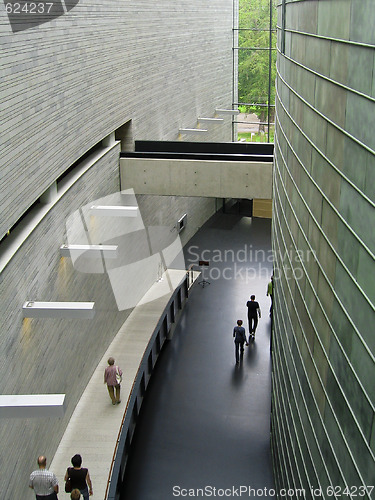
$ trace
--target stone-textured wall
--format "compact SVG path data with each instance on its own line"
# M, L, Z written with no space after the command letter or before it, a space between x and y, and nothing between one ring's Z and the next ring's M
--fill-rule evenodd
M0 285L1 307L0 323L1 337L0 364L1 393L7 394L67 393L67 411L63 419L2 419L0 429L0 439L2 443L1 461L5 470L0 488L0 498L27 498L27 475L36 464L34 455L45 454L51 459L75 405L100 358L103 347L109 343L127 316L127 312L117 313L110 286L104 274L81 274L73 271L70 259L60 258L60 246L65 242L66 220L72 212L91 200L119 190L118 165L119 148L113 148L110 153L97 162L61 199L39 224L2 272ZM57 301L95 301L99 308L94 320L22 319L22 305L26 300ZM6 456L17 466L11 465ZM98 184L98 174L102 180Z
M113 287L107 273L99 273L101 261L96 264L97 270L91 273L79 266L73 267L71 259L60 256L60 245L68 241L67 232L71 233L70 216L99 198L111 195L119 191L119 175L118 164L119 146L113 148L86 172L58 202L39 224L1 273L0 293L2 300L2 312L0 316L1 345L0 358L1 394L66 393L67 410L63 418L13 419L2 419L0 429L0 440L2 444L1 460L3 473L0 489L0 497L6 499L28 497L27 479L29 474L35 467L36 456L42 453L52 458L74 408L100 359L120 327L126 319L131 309L119 311ZM187 224L180 237L183 245L215 211L215 199L151 196L138 196L137 201L144 226L163 226L169 232L184 213L188 214ZM27 300L56 301L95 301L96 314L93 320L53 319L22 319L22 305ZM139 258L144 249L144 232L139 230L129 234L128 242L123 235L121 251L125 256L136 252ZM157 233L152 242L155 247L163 247L164 240L159 242ZM105 244L117 242L101 240ZM132 292L132 285L126 287ZM100 231L102 237L106 229ZM95 238L95 230L90 233Z
M370 497L370 490L359 489L365 485L374 485L375 423L374 309L375 299L374 273L375 235L374 229L375 155L374 117L375 113L375 56L374 5L372 0L308 1L292 1L279 2L276 119L273 222L273 245L276 271L273 342L273 382L272 439L276 485L280 488L305 488L305 498L332 497L334 486L337 493Z
M2 48L1 71L2 143L0 147L1 178L0 195L1 214L0 235L4 235L35 200L73 163L103 138L131 120L133 139L177 140L179 128L196 127L198 117L213 117L216 108L229 108L232 102L232 1L224 0L201 1L163 0L156 3L143 0L132 2L113 0L81 0L74 8L58 19L24 31L12 33L5 9L1 9L0 31ZM214 132L206 134L203 140L231 141L231 121L225 120L223 126L214 126Z
M1 178L0 193L0 235L4 235L42 194L50 186L85 153L113 132L129 146L135 140L177 140L179 128L196 126L198 117L213 117L216 108L232 107L232 2L221 0L188 2L163 0L157 3L115 1L81 0L73 9L58 19L24 31L12 33L5 11L1 8L2 138L0 149ZM1 308L0 323L1 338L0 365L1 393L6 394L67 393L67 410L63 419L3 419L0 428L2 476L0 497L4 499L34 497L27 486L29 473L34 468L37 455L44 453L51 459L71 414L97 363L130 311L119 311L112 285L107 274L81 272L74 269L70 259L60 257L59 246L67 241L67 222L72 214L93 201L119 191L119 148L117 144L85 173L59 200L36 227L2 271L0 281ZM180 215L188 213L187 226L180 235L183 245L215 211L215 199L141 196L137 199L143 221L148 226L166 226L172 229ZM94 320L22 319L22 305L26 300L95 301L97 311ZM211 127L204 141L231 141L231 120L224 120L224 125ZM139 233L132 236L131 243L136 246Z

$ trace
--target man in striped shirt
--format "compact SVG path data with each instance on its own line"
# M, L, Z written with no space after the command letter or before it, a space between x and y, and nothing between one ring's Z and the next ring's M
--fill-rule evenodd
M54 473L48 470L46 466L47 461L45 456L39 456L37 461L39 469L32 472L30 476L29 487L33 489L36 495L36 500L57 500L57 494L59 490L58 485L58 481Z

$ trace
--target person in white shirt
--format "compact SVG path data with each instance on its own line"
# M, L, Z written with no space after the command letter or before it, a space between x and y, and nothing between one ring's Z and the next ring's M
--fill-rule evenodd
M37 461L39 469L32 472L30 476L29 485L30 488L33 489L37 500L58 500L57 494L59 490L58 481L54 473L48 470L46 467L47 460L45 456L39 456Z

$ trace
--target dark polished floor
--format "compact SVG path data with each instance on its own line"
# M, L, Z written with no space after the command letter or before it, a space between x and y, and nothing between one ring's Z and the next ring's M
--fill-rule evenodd
M159 358L145 397L133 442L132 452L128 464L122 500L165 500L186 496L190 497L221 496L227 498L250 497L249 488L262 489L262 498L274 498L266 493L273 485L269 442L270 428L270 336L269 299L266 295L267 284L272 273L271 224L269 220L242 217L238 214L216 214L186 246L186 263L209 259L211 265L203 271L210 284L203 287L195 283L172 341L166 343ZM246 301L254 292L262 310L255 342L248 347L239 365L235 365L234 348L232 333L237 319L243 319L248 335Z

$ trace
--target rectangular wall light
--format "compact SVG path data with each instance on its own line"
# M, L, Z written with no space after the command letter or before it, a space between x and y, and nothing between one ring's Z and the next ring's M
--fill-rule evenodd
M44 302L26 301L23 306L23 314L24 318L61 318L92 319L96 313L94 308L95 302Z
M224 121L224 119L222 118L216 118L204 117L200 117L202 118L198 118L198 122L213 123L223 123Z
M235 115L239 114L239 110L223 109L216 109L215 112L217 114L226 114Z
M207 129L191 128L182 128L184 129L179 129L179 133L182 134L203 134L208 132L208 130Z
M65 409L64 405L65 401L65 394L40 394L36 395L0 395L0 418L18 418L47 417L63 417Z
M90 211L92 215L101 216L106 216L127 217L136 217L138 213L138 206L108 206L94 205L90 207Z
M112 258L115 259L118 255L117 251L119 247L116 245L61 245L60 250L61 256L66 257L70 257L77 258L82 255L88 258L99 258L103 256L110 259Z

